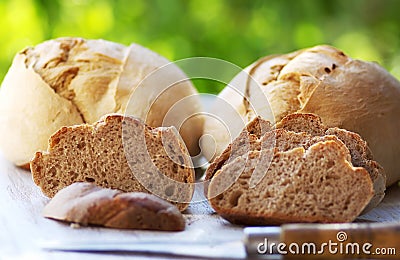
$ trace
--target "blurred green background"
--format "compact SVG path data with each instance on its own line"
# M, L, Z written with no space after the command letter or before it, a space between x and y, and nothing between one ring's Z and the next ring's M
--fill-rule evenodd
M400 79L400 0L253 0L247 1L219 0L114 0L0 0L0 81L2 80L15 54L26 46L37 44L48 39L64 36L78 36L88 38L101 38L126 44L135 42L147 47L173 60L196 56L205 56L221 58L243 67L248 65L260 57L274 53L286 53L294 50L319 44L330 44L339 48L352 57L367 60L376 61ZM215 93L222 88L222 84L199 84L200 91Z

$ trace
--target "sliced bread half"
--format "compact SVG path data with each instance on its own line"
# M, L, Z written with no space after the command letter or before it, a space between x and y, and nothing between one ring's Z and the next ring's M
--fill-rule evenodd
M185 145L174 127L153 128L145 125L140 119L118 115L108 115L93 125L86 124L61 128L49 140L48 152L37 152L31 163L31 169L34 181L42 190L45 195L52 197L61 189L75 182L92 182L101 187L117 189L127 192L134 191L152 193L169 201L176 203L180 210L184 210L192 198L194 187L194 172L191 160Z
M367 171L361 167L353 167L349 161L350 157L349 151L342 142L333 140L316 142L307 149L300 147L283 152L278 152L273 149L267 149L260 151L251 151L245 156L238 157L232 162L223 166L215 175L210 182L208 193L210 203L217 213L231 222L239 224L258 225L280 224L295 222L313 222L328 223L351 222L358 216L374 195L372 183ZM254 187L250 187L250 179L255 170L260 168L260 160L266 160L271 162L269 167L264 167L265 174L261 181ZM244 169L237 179L232 176L237 176L237 169L242 167L245 165ZM231 183L230 187L226 187L227 183Z
M383 168L376 162L372 160L372 155L366 143L358 134L339 128L327 128L323 124L318 116L311 114L302 114L298 113L292 114L285 117L268 131L265 132L261 135L250 134L246 127L239 136L223 153L212 162L206 172L206 180L210 180L216 173L220 169L225 165L230 163L237 157L246 155L250 151L258 151L268 149L275 149L281 152L288 151L297 147L301 147L307 149L312 145L321 141L326 141L331 140L344 143L349 150L351 157L350 161L354 167L364 167L369 174L374 186L374 195L370 202L363 212L367 212L378 204L384 198L385 184L385 176ZM231 147L238 146L243 143L251 144L246 147L242 146L234 151ZM264 160L264 167L268 167L270 162ZM254 184L261 180L258 176L252 183ZM265 120L257 118L258 123ZM264 175L257 171L257 176Z

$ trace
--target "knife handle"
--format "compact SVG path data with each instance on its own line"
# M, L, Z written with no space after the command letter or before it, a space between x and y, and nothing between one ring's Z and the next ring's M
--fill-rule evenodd
M266 257L272 254L279 254L286 258L308 258L312 257L321 258L375 258L396 259L400 259L400 223L351 223L349 224L289 224L278 227L250 227L244 229L244 241L247 254L253 257Z

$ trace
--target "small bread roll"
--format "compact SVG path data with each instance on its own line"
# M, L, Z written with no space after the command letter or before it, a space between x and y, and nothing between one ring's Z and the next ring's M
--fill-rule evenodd
M243 126L250 121L257 115L273 122L278 122L286 115L296 112L317 114L321 117L324 124L328 127L339 127L359 134L368 144L376 161L382 165L386 173L387 187L400 179L400 140L398 136L400 125L400 83L383 68L376 63L354 60L347 56L341 51L330 46L318 46L302 50L287 54L270 56L258 60L233 79L229 85L233 86L247 97L247 102L243 96L231 87L226 87L218 96L230 103L237 110L223 116L220 108L215 112L228 126L238 124L230 122L235 118L241 118ZM215 146L202 143L202 147L209 159L215 158L225 149L232 140L223 139L218 137L232 135L232 139L238 136L239 132L223 128L224 124L206 119L204 134L210 135L214 137Z
M137 44L127 46L103 40L87 40L79 38L60 38L44 42L34 47L27 48L16 55L0 89L0 148L7 159L20 166L26 165L38 150L46 150L49 137L61 127L84 123L94 123L106 114L113 113L132 115L140 118L151 126L174 126L178 128L191 154L198 154L198 140L202 132L203 119L199 116L189 117L202 110L197 96L197 92L184 73L176 66L163 57Z

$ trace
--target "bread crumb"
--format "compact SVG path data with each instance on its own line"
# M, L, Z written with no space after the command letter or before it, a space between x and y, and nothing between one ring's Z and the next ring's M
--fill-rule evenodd
M74 229L82 228L81 227L81 225L77 223L70 223L70 227Z

